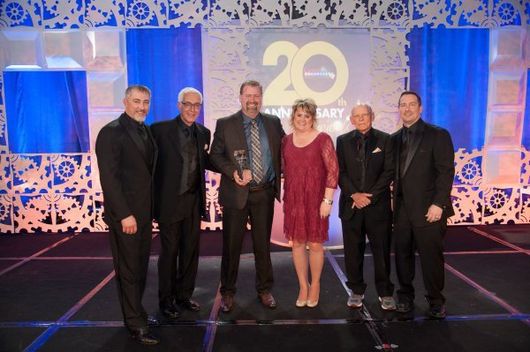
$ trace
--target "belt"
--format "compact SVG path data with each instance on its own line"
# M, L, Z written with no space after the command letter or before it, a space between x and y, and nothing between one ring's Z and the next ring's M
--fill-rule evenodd
M273 182L269 182L261 184L255 186L251 186L249 190L251 192L253 192L262 191L273 187Z

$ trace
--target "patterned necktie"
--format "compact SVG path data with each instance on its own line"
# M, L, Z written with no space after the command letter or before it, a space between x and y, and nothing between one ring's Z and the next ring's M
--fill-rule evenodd
M253 179L257 184L261 184L264 174L262 163L262 158L260 138L258 124L257 126L257 122L254 118L251 122L251 140L252 162Z

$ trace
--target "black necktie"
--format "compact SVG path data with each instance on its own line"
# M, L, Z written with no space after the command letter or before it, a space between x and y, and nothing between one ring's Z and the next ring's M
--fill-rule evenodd
M367 135L365 134L360 134L359 133L357 142L358 154L358 158L361 164L361 182L360 187L363 192L364 190L366 178L366 153Z
M359 158L361 161L364 161L366 156L366 146L367 136L362 134L358 136L357 145L358 150Z
M145 124L141 123L139 124L138 125L138 133L139 135L145 143L147 141L148 137Z
M142 123L140 123L137 128L138 134L141 138L143 142L144 148L143 152L145 153L146 160L151 168L153 161L153 147L149 138L146 125Z
M402 136L400 155L400 176L403 177L404 175L405 164L407 159L409 149L411 141L411 132L409 128L404 127L403 126L401 138Z

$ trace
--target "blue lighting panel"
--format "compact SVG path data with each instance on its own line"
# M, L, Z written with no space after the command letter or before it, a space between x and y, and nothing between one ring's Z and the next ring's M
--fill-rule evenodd
M71 153L88 152L90 147L89 140L87 90L86 72L81 70L59 71L38 71L32 70L18 71L10 70L3 73L4 77L6 106L6 110L9 117L7 124L9 139L9 148L12 153Z

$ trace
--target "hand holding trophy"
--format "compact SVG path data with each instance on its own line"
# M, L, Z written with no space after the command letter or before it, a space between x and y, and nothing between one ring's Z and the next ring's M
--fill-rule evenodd
M238 169L235 171L233 176L236 183L241 186L246 186L252 179L252 174L249 165L246 150L234 150L234 157L237 163Z

